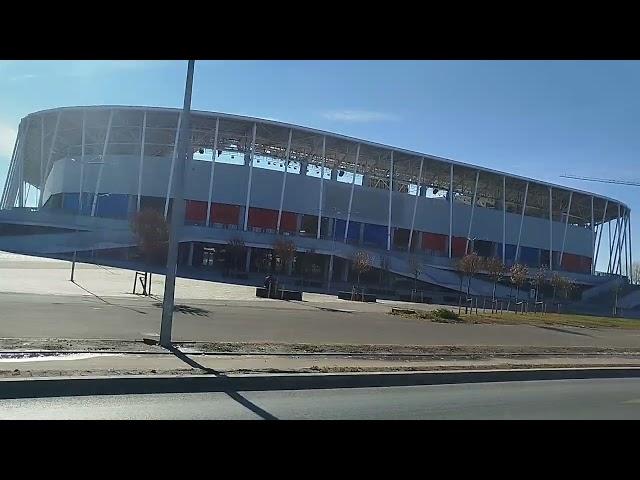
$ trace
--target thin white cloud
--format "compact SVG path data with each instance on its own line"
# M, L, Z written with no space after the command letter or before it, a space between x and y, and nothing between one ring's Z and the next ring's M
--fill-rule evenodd
M10 77L11 82L12 81L19 81L26 80L34 78L35 78L39 75L28 73L24 74L17 75Z
M67 65L61 65L61 71L65 76L82 77L89 77L101 74L106 74L114 72L140 70L152 68L156 68L165 66L170 62L161 60L116 60L112 61L92 60L80 60L76 61L65 62Z
M329 120L347 122L371 122L394 121L400 120L398 116L393 114L380 112L360 110L336 110L323 113L323 117Z
M7 159L12 155L13 149L17 134L17 130L5 125L0 124L0 158Z

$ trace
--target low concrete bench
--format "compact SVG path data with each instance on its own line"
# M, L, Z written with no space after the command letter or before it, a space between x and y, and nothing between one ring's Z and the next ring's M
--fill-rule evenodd
M291 300L295 300L302 301L302 291L286 290L278 290L276 291L272 291L270 298L274 299ZM267 289L263 287L256 287L256 297L265 298L269 298Z
M349 300L368 302L376 302L377 298L374 294L367 294L355 293L342 291L338 293L338 299Z

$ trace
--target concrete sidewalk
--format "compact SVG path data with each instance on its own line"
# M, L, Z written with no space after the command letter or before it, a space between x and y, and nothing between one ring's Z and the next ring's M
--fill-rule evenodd
M54 353L38 355L31 353L0 354L0 378L27 377L150 375L188 375L208 373L219 374L276 373L316 373L451 370L504 369L590 367L640 367L640 353L619 354L565 355L501 355L467 358L459 358L431 356L426 358L385 356L323 355L238 355L195 355L186 348L178 348L172 353L159 349L136 353L119 353L115 351L108 353Z

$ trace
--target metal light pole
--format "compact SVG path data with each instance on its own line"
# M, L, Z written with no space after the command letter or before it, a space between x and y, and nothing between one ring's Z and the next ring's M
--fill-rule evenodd
M84 168L84 164L104 164L104 162L85 162L84 160L80 160L80 176L79 195L78 204L79 202L78 211L78 216L82 216L82 200L83 190ZM76 261L77 253L77 245L74 249L72 261L70 281L74 282L75 265ZM76 238L79 231L78 225L76 221ZM77 163L77 160L73 159L71 160Z
M184 186L185 166L188 152L190 152L191 134L190 114L193 78L194 60L189 60L188 64L182 118L178 134L178 147L175 168L173 204L169 234L169 242L164 292L160 336L160 346L171 347L171 338L174 303L175 283L177 268L177 262L180 233L183 227L185 215L185 207L183 195Z

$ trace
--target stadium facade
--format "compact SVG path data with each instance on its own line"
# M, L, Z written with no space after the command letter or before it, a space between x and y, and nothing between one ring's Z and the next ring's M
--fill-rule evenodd
M347 279L353 252L365 249L377 263L397 274L412 278L411 257L419 257L424 265L419 280L448 288L459 289L459 276L454 272L456 260L471 250L485 257L496 256L508 265L518 262L528 265L532 272L541 266L560 271L586 287L594 287L611 278L631 275L630 209L623 202L603 196L434 156L280 122L221 113L193 111L191 115L193 157L185 171L186 222L181 235L182 263L207 269L217 248L240 236L247 247L245 269L259 269L275 240L287 235L301 252L313 253L319 274L325 280ZM61 107L30 114L22 119L0 203L0 249L45 255L63 255L73 251L124 254L135 246L128 219L139 209L154 208L166 216L171 215L178 130L182 115L179 109L124 106ZM595 264L605 257L606 271L596 273ZM490 282L478 281L474 287L481 294Z

